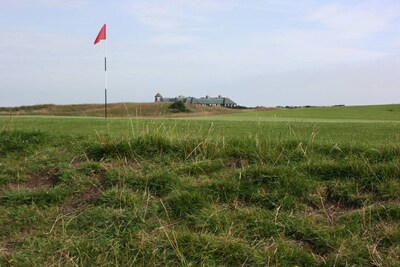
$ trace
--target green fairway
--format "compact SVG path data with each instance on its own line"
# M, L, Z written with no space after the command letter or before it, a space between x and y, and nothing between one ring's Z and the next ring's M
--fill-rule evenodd
M259 266L400 266L400 130L399 105L371 107L346 107L261 111L188 119L151 119L63 117L0 116L0 266Z
M338 143L361 143L382 145L400 143L400 122L392 121L342 121L337 122L330 119L313 121L297 121L289 118L277 121L269 121L257 120L257 111L252 117L248 112L244 118L241 113L236 116L246 120L231 120L232 116L216 116L212 118L180 119L110 119L81 117L77 118L71 117L0 117L0 127L4 129L36 130L50 132L59 135L92 135L98 133L105 133L112 136L132 137L150 132L154 132L172 135L176 137L185 138L189 136L200 136L209 135L228 138L243 137L258 137L270 140L289 140L293 139L304 140L312 139L319 142Z
M392 105L362 106L357 106L321 107L300 108L292 109L283 109L259 111L245 113L221 115L212 117L202 117L199 119L211 119L215 120L219 119L224 120L248 120L271 121L308 121L321 122L325 121L336 122L343 122L348 121L353 122L376 121L374 122L385 121L400 122L400 104L394 104Z

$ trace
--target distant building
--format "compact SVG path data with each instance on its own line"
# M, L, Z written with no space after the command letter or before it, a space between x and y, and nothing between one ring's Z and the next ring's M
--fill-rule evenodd
M208 106L218 106L229 107L233 107L237 106L237 104L229 98L225 97L223 97L220 95L217 97L210 97L208 96L200 98L190 97L186 97L181 95L177 97L171 98L161 97L163 96L159 93L158 92L155 96L155 102L170 102L181 101L187 104L201 105Z

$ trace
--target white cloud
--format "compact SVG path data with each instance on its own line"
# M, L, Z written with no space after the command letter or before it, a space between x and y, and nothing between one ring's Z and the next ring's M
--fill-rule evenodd
M259 46L269 47L272 56L280 63L284 65L288 65L295 64L299 66L304 65L309 65L334 64L342 62L353 62L367 60L373 60L387 55L385 52L371 50L360 47L353 47L351 43L344 43L338 42L335 35L329 32L314 30L287 30L282 32L276 32L264 38L264 41Z
M188 28L192 28L203 23L208 22L208 19L204 16L199 15L193 10L188 10L188 6L178 4L179 0L173 1L167 3L159 1L131 2L129 5L128 11L139 21L153 30L164 31L184 30Z
M130 10L135 17L143 24L150 27L161 30L167 30L175 28L179 25L179 18L182 16L180 12L172 9L165 5L157 5L150 3L142 3L133 3Z
M392 20L399 17L400 14L398 5L393 5L382 2L367 2L362 4L351 6L352 5L329 4L321 7L316 10L306 18L311 22L315 22L319 23L333 35L339 38L354 40L362 39L385 30L389 27Z

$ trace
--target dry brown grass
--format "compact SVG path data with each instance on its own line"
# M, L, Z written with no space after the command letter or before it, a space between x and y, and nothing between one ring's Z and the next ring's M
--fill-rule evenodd
M171 103L113 103L108 105L108 116L111 117L183 117L204 116L245 112L251 111L251 109L244 110L234 109L216 106L209 106L187 105L190 112L186 113L174 113L168 108ZM67 105L57 105L47 104L45 105L40 105L5 108L0 108L0 115L38 115L61 116L87 116L100 117L104 116L104 104L89 104Z

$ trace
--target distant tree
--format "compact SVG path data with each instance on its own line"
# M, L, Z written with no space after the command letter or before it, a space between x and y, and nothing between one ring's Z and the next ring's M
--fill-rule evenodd
M170 110L171 108L172 112L178 113L183 112L187 112L189 111L186 107L183 101L176 101L170 105L169 108Z

